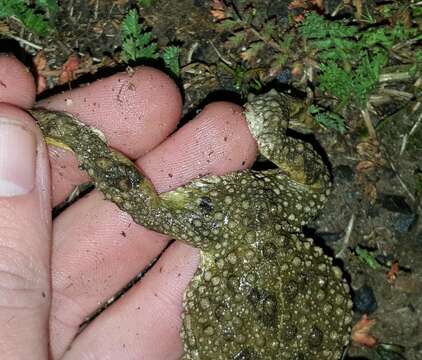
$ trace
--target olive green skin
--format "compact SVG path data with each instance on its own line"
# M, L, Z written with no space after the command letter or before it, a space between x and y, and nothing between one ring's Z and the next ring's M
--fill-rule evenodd
M184 345L183 359L217 360L288 359L339 359L349 338L352 305L346 284L339 269L332 266L332 260L301 234L301 228L322 206L330 191L330 181L327 169L320 157L309 144L286 135L289 119L298 115L298 102L286 95L271 91L251 99L245 106L244 114L261 153L279 168L260 172L248 170L221 176L210 176L198 179L173 191L158 195L149 181L122 155L110 149L96 130L79 123L72 115L44 110L32 110L46 138L67 146L75 152L82 168L88 172L97 187L105 196L131 215L136 222L151 229L168 235L201 249L201 263L185 293L182 334Z

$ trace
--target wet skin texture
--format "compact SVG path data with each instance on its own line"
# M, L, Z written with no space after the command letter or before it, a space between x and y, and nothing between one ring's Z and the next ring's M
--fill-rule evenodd
M301 234L301 227L320 209L329 193L330 184L328 170L311 145L285 135L289 118L296 116L298 103L286 95L271 91L251 99L245 106L244 114L261 153L279 168L260 172L247 170L223 176L210 176L198 179L173 191L158 195L149 181L122 155L110 149L99 132L80 123L72 115L39 109L32 111L48 141L71 148L78 157L81 168L87 171L97 187L105 196L131 215L136 222L148 228L168 235L201 249L201 264L185 293L182 335L184 346L183 359L221 360L289 359L293 360L320 359L339 359L349 337L351 318L351 304L347 285L342 278L341 272L324 253Z

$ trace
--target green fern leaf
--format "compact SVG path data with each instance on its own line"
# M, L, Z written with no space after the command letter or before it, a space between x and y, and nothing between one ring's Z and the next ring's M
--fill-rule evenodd
M165 48L162 57L164 62L166 66L170 71L176 77L180 75L180 65L179 61L180 53L180 48L176 46L170 46Z
M154 59L158 57L157 44L153 41L153 37L151 32L146 31L144 27L140 23L139 14L135 9L129 11L122 23L121 27L123 39L122 48L122 57L125 62L143 59Z

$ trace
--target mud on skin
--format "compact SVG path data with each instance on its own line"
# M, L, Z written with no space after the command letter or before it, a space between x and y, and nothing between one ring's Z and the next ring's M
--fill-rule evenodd
M332 265L332 260L301 234L300 229L322 207L330 190L328 170L311 145L287 136L288 119L296 115L298 102L286 95L272 91L251 99L245 106L244 114L261 153L279 168L260 172L247 170L223 176L210 176L198 179L173 191L158 195L149 181L121 154L110 149L98 131L80 123L72 115L39 109L30 111L36 117L47 140L69 147L76 153L82 169L86 170L100 191L123 210L129 213L137 223L180 240L201 249L201 264L185 293L182 332L184 347L183 360L198 359L244 360L267 359L339 359L349 337L352 305L346 284L339 269Z

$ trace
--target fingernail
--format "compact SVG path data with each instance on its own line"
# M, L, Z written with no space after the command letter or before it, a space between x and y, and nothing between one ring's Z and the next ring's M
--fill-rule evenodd
M0 196L8 197L22 195L29 193L33 189L35 182L36 143L34 134L24 128L20 123L15 120L11 120L6 118L0 117Z

